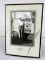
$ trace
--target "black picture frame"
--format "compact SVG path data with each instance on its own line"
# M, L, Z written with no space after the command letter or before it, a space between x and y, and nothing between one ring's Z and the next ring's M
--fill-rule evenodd
M32 58L40 58L40 54L41 46L41 39L42 33L42 29L43 17L43 11L44 3L23 3L19 4L5 4L5 53L6 55L15 56L23 57ZM23 56L10 54L6 54L6 6L11 5L30 5L34 4L32 5L38 4L42 4L42 10L41 21L41 29L40 38L40 42L39 53L39 57L27 56Z

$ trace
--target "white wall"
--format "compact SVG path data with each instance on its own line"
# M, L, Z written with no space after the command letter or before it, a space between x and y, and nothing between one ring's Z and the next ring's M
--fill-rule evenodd
M22 3L44 3L45 5L45 0L0 0L0 36L5 36L5 4L9 4ZM43 12L44 10L43 17L43 28L42 31L43 29L42 33L42 37L45 37L45 7L44 5L44 9Z

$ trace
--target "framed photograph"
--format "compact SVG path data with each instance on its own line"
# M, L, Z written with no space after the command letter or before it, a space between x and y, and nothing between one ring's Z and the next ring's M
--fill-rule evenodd
M41 39L42 27L43 13L43 3L31 3L27 4L6 4L5 7L5 22L6 20L5 24L6 22L5 27L5 32L6 30L5 34L6 38L5 39L5 51L6 55L20 56L27 57L32 57L35 58L33 57L38 58L40 57L41 41Z

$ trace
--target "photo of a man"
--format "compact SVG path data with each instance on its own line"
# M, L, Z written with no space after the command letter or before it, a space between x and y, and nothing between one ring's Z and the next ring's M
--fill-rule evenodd
M34 37L34 26L35 16L35 12L14 12L16 11L12 12L12 18L11 16L12 20L11 18L12 22L11 24L12 26L12 38L11 42L12 44L21 45L25 45L30 46L28 45L33 45Z

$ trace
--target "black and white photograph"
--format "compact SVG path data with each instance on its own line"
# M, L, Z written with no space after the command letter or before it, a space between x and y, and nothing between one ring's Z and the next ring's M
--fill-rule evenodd
M34 44L34 32L35 28L34 30L35 26L35 12L33 11L28 11L30 12L26 11L22 12L24 11L19 11L15 12L17 11L12 11L11 14L11 33L12 35L11 44L22 45L29 46L33 46Z

